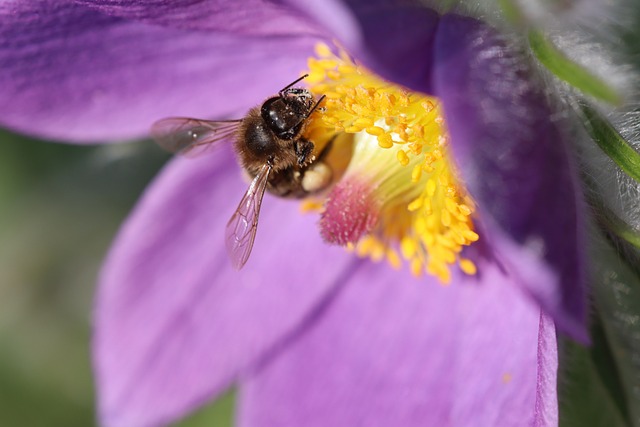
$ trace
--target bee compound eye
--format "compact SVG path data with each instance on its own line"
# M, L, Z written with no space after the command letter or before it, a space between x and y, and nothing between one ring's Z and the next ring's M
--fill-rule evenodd
M298 100L297 98L285 100L279 97L275 97L266 101L261 108L261 114L265 122L274 133L281 139L293 139L298 133L302 126L302 122L305 115L304 101Z
M288 130L289 120L287 120L291 114L286 114L289 112L282 108L276 109L271 108L268 112L269 116L269 120L268 122L273 130L279 133Z

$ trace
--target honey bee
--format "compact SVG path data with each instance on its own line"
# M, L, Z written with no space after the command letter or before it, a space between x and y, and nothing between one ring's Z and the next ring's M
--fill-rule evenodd
M324 96L316 99L310 90L294 86L308 75L304 75L282 89L259 106L252 108L244 118L236 120L214 121L179 117L163 119L153 124L151 131L153 137L160 146L172 152L183 154L192 154L233 139L235 151L242 167L252 180L234 213L227 224L225 236L226 247L233 266L239 270L244 266L250 255L255 239L262 200L266 190L280 197L301 198L325 190L332 182L332 169L323 161L332 145L331 140L318 155L314 155L314 143L303 136L309 117L318 110Z

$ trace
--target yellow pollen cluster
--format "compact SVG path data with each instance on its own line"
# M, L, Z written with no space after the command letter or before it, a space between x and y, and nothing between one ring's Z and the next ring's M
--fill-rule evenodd
M305 81L315 95L325 95L324 110L310 123L308 133L317 132L321 127L326 132L345 132L361 136L362 143L356 142L351 163L343 179L347 179L351 176L366 177L371 182L376 199L380 201L380 215L375 230L358 241L353 248L358 255L378 260L386 259L392 266L399 268L404 257L414 275L419 276L425 272L437 276L443 284L449 283L451 275L450 267L456 265L467 274L475 274L476 266L472 261L461 256L462 249L479 239L471 219L475 206L458 180L448 157L448 138L444 121L437 99L411 92L378 78L354 62L343 52L336 56L327 45L319 45L316 49L317 58L308 59L309 76ZM366 143L372 140L377 144Z

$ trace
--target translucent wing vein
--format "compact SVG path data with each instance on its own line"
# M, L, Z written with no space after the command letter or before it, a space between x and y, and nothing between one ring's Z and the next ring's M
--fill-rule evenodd
M253 180L244 196L241 200L235 212L229 221L226 228L226 248L235 269L240 270L246 263L250 255L254 243L258 222L261 205L271 169L271 165L265 164Z
M173 153L187 154L192 155L201 153L204 150L217 145L218 142L224 141L231 137L237 130L241 120L219 121L211 121L188 118L174 117L160 120L154 123L151 129L151 134L158 144L164 149Z

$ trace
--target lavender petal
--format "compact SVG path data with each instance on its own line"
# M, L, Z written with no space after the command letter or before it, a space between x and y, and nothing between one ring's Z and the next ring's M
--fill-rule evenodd
M192 30L208 30L218 32L228 32L238 35L259 35L264 36L287 35L303 35L317 34L317 29L312 23L290 9L279 5L269 0L243 0L241 4L232 0L204 0L195 2L191 0L77 0L76 2L109 15L116 16L152 24Z
M107 16L78 5L48 2L38 5L29 2L0 11L0 125L25 133L47 138L81 142L104 141L144 136L154 121L166 116L176 115L203 118L237 118L297 77L312 53L316 39L308 37L280 37L248 38L159 27Z
M454 157L466 186L478 205L479 223L484 231L481 237L493 248L495 258L509 273L514 281L537 300L554 319L559 329L582 341L588 341L585 324L586 310L584 279L582 200L562 121L550 106L540 84L532 76L525 60L512 52L494 30L474 19L447 14L441 20L435 45L434 88L443 105Z
M540 346L541 336L548 337L555 331L550 323L541 324L539 307L511 284L495 265L483 265L481 280L459 277L447 288L431 280L415 280L407 273L390 270L387 265L368 265L357 271L353 281L326 308L322 316L282 352L267 360L244 382L241 391L240 425L256 427L269 426L350 426L359 425L382 426L396 425L406 427L431 425L455 427L476 426L480 427L536 425L553 427L552 409L556 404L555 388L546 387L555 380L557 357L554 339L545 339ZM537 408L548 408L548 417L542 421Z

